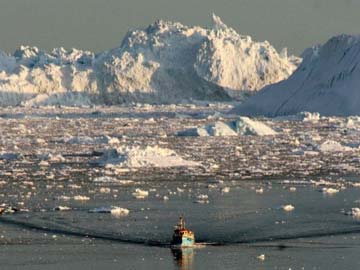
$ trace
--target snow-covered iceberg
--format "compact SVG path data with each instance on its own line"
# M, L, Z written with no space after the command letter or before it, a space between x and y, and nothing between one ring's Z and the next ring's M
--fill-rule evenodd
M322 115L337 115L341 116L350 115L360 115L360 93L359 89L360 81L360 36L345 35L341 35L331 38L328 42L321 46L316 46L306 50L303 54L303 62L295 72L288 79L277 84L268 86L236 108L231 112L242 115L258 115L275 116L295 114L302 111L318 112Z
M0 52L0 105L17 105L22 104L31 106L42 105L89 105L94 103L109 104L117 104L129 102L170 103L186 100L228 100L232 97L239 97L249 92L257 91L266 85L286 79L295 69L300 62L299 58L287 55L286 51L279 53L267 42L255 42L248 36L240 35L221 21L219 17L213 15L213 28L190 27L177 23L159 20L145 29L129 31L119 47L96 55L92 52L73 49L68 51L60 47L48 53L35 47L22 46L11 55Z

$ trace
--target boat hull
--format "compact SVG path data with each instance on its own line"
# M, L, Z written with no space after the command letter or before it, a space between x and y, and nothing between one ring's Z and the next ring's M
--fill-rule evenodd
M184 237L179 237L174 239L173 238L172 245L182 247L189 247L194 246L195 242L194 238L183 236Z

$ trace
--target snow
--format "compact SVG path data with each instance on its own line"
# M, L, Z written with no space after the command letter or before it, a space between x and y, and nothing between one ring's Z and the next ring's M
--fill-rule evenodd
M194 167L201 166L201 164L197 162L185 160L178 155L173 150L156 146L148 146L144 147L136 146L128 146L122 147L109 149L104 151L101 157L92 161L92 163L101 166L106 166L127 167L131 168L152 167Z
M317 112L323 115L333 116L334 115L341 116L360 115L360 93L358 90L360 83L360 67L359 69L360 55L358 52L360 48L360 36L344 35L340 35L332 38L322 46L317 46L306 50L303 54L303 62L299 67L288 79L276 84L265 87L260 92L237 107L231 112L243 115L258 115L275 116L295 114L302 111Z
M278 53L267 41L261 42L253 41L251 37L241 35L223 23L219 17L213 15L213 26L209 28L195 26L189 27L176 22L157 21L146 28L129 31L119 47L97 54L87 51L72 49L68 51L63 48L57 48L48 53L35 47L22 46L11 55L0 51L0 105L5 106L25 105L30 106L64 105L69 106L87 106L93 104L116 104L133 102L154 103L171 103L186 100L230 100L230 96L240 98L250 92L257 91L266 85L286 79L296 68L300 60L294 56L289 57L284 53Z

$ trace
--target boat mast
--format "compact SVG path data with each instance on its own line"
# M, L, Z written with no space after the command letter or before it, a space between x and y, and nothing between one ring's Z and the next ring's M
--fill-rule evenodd
M185 228L185 224L184 217L182 216L180 216L179 225L180 229L184 229Z

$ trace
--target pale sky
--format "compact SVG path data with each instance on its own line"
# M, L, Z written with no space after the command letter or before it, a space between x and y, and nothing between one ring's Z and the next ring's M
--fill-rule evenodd
M98 52L119 46L124 35L131 28L145 27L159 18L175 21L188 25L210 26L212 12L221 17L224 22L240 33L248 35L259 41L267 40L277 48L288 47L291 53L300 54L304 49L317 43L325 41L334 35L343 33L356 34L360 33L360 0L0 0L0 49L10 52L22 44L36 46L47 50L58 47L86 49Z

